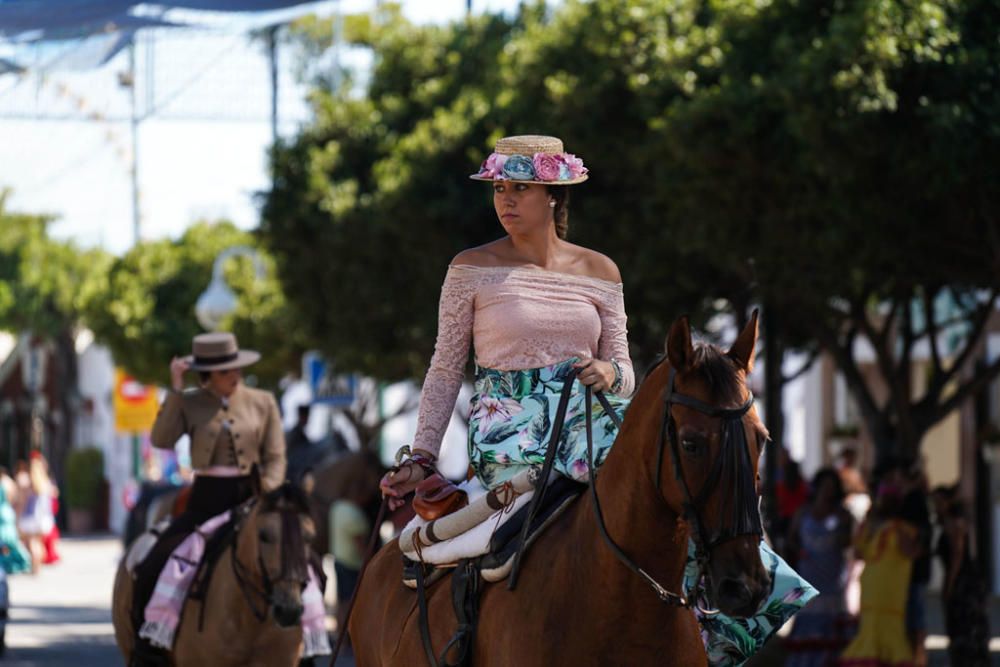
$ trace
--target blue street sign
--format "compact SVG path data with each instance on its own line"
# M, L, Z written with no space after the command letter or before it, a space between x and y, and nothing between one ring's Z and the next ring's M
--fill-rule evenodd
M354 402L357 383L356 376L348 374L338 374L334 373L331 365L316 352L308 352L303 355L303 377L309 384L313 397L313 403L319 403L336 407L348 407Z

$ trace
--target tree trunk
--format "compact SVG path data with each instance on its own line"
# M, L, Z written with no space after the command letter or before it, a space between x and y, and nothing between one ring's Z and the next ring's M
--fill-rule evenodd
M55 340L54 359L55 363L54 374L56 385L54 394L56 398L55 410L50 414L50 418L54 418L53 439L49 463L54 480L63 480L65 457L73 445L73 437L77 414L78 398L78 368L74 337L72 331L67 329L59 333Z
M765 493L766 519L769 524L777 517L777 509L776 486L778 454L779 448L783 447L783 411L782 406L784 382L782 363L784 355L784 347L780 334L780 319L775 308L766 305L763 310L764 353L765 359L765 424L768 429L772 443L765 460Z

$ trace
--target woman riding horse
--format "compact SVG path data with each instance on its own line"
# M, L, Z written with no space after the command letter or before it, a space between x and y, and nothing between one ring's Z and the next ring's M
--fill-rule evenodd
M151 440L155 447L172 449L182 435L188 435L195 478L186 510L174 520L136 570L133 605L134 627L138 633L143 623L143 612L152 595L158 576L172 553L198 525L251 498L255 494L251 468L257 465L264 492L277 489L284 480L286 464L284 435L279 411L272 393L243 386L240 369L260 360L259 352L239 349L235 335L219 332L194 336L191 356L172 359L170 367L172 385L153 426ZM132 665L160 664L166 654L139 636L133 656ZM184 391L183 373L189 370L200 372L201 387Z
M472 470L485 487L493 489L544 459L563 381L573 382L565 429L553 467L559 474L584 482L591 477L591 462L599 467L605 460L618 432L617 420L598 403L593 406L593 459L587 456L585 388L610 394L608 407L622 416L635 383L628 345L621 275L615 263L604 254L567 242L569 186L587 181L588 171L578 157L564 151L561 140L545 136L503 137L473 179L492 183L494 208L506 237L460 253L451 262L442 288L436 349L423 385L417 431L411 456L383 478L381 486L391 508L398 507L432 469L464 375L470 342L475 348L477 374L469 434L469 453ZM730 591L736 599L731 606L749 616L759 606L768 591L743 589ZM706 626L706 644L715 645L738 635L715 620ZM744 646L744 652L753 653L763 641ZM751 344L748 358L742 371L749 371L753 349ZM784 596L786 589L771 591L771 598Z

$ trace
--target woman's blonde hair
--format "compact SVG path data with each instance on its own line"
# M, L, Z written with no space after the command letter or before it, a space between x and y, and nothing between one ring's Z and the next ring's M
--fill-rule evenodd
M40 457L32 457L29 464L29 473L30 485L33 493L37 495L49 494L51 490L51 482L48 475L46 462Z

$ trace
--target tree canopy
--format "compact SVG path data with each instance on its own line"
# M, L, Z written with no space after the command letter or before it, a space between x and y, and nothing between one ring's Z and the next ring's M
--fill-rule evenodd
M373 21L349 20L346 39L371 48L376 62L364 93L316 88L316 121L274 152L274 187L265 197L261 230L307 332L339 366L388 379L422 374L433 345L437 292L448 260L459 250L500 236L486 193L466 179L500 135L530 133L558 134L590 166L592 179L572 192L571 239L609 254L623 269L631 340L640 364L662 350L665 331L676 315L693 312L696 324L721 306L742 313L751 302L763 304L778 335L791 344L823 345L847 379L872 435L884 452L899 447L912 453L924 432L1000 371L998 364L962 378L995 302L1000 254L997 142L1000 132L998 79L1000 6L987 0L821 2L718 0L569 0L550 10L542 4L522 8L516 19L481 15L448 26L414 27L390 7ZM887 398L860 373L854 345L861 337L870 341ZM931 371L922 386L912 375L919 346L927 346ZM322 27L312 22L299 38L320 39Z
M46 216L18 213L6 210L6 192L0 192L0 329L15 331L29 330L42 337L52 339L73 330L77 325L88 301L100 288L104 271L111 259L100 251L82 251L71 244L52 240L47 233L51 219Z
M924 433L1000 372L1000 363L977 370L946 392L948 384L960 378L980 342L987 315L994 310L1000 279L1000 232L997 221L1000 193L996 158L1000 128L1000 90L996 73L1000 8L991 2L877 2L804 4L785 0L725 21L720 60L698 80L696 93L673 104L657 144L664 152L659 164L672 167L661 194L674 215L701 218L697 236L705 249L718 248L718 257L753 278L759 300L783 313L782 322L829 350L849 385L881 454L914 454ZM879 386L863 377L855 354L858 340L866 339L875 350ZM918 343L930 352L927 382L913 377Z
M227 222L202 222L192 226L176 241L167 239L141 242L112 263L108 272L104 289L88 304L87 321L99 340L109 346L117 363L143 381L169 384L168 366L172 357L190 354L191 338L204 331L195 318L194 305L210 283L214 261L221 251L232 246L255 246L254 237ZM270 270L264 279L257 278L252 262L246 257L233 257L224 267L225 281L237 296L237 310L222 327L236 334L241 347L259 350L263 356L262 360L247 370L265 384L274 385L287 372L298 368L303 345L297 328L291 319L270 258L261 250L261 257Z

